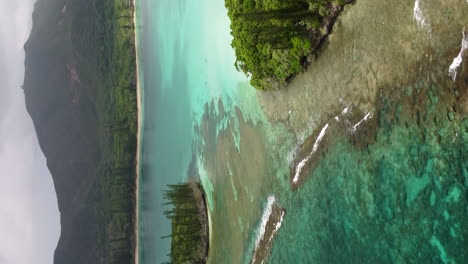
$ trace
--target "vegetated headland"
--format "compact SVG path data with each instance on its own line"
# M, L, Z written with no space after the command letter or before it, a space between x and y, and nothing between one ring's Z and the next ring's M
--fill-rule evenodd
M41 148L45 155L55 186L61 218L61 235L54 257L54 263L133 263L135 259L135 248L136 168L138 121L136 55L134 24L134 7L132 1L116 0L38 0L35 5L32 32L24 47L26 52L24 90L27 109L34 123Z
M164 205L171 205L173 209L164 211L165 216L172 222L172 234L162 238L172 238L171 242L170 263L174 264L183 263L206 263L209 249L209 237L208 210L206 202L205 194L201 185L193 181L189 181L191 182L173 185L168 185L169 190L165 192L165 198L169 201Z
M235 50L237 60L234 67L251 77L251 85L260 90L270 90L277 89L285 85L289 79L303 70L309 63L313 54L330 31L334 21L345 4L351 0L226 0L225 4L228 9L228 14L231 20L231 33L234 37L232 45Z

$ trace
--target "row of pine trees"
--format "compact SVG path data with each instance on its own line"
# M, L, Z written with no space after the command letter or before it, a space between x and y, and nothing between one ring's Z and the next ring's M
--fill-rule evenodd
M205 263L205 257L203 253L207 251L205 250L207 236L205 219L203 209L205 211L203 197L197 183L183 183L182 184L168 185L169 189L165 192L164 197L167 201L164 205L171 205L172 209L164 211L164 215L172 221L172 234L162 238L172 238L170 256L170 263L174 264L183 263Z

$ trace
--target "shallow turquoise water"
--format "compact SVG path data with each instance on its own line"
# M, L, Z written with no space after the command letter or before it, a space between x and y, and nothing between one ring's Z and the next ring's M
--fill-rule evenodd
M446 90L441 92L443 86L433 80L419 82L418 98L413 94L405 98L387 99L377 115L375 141L368 146L356 147L351 139L335 131L337 139L330 147L317 169L310 173L310 179L297 193L285 192L281 197L288 214L272 252L270 263L283 263L287 260L293 259L303 263L465 263L467 259L468 215L467 197L468 183L468 119L463 115L454 120L449 119L450 111L443 107L436 94L443 95L450 105L455 99L445 82ZM410 108L421 106L417 113Z
M400 5L393 5L387 1L360 1L338 24L338 32L330 38L330 49L324 50L319 61L284 91L260 94L247 84L247 79L234 68L234 54L230 46L229 22L222 0L161 0L157 1L139 0L139 32L145 108L142 175L140 257L141 263L160 263L167 260L171 241L159 239L171 232L169 222L162 216L162 192L167 184L185 180L189 177L199 177L207 192L212 222L209 263L249 263L258 233L262 215L268 196L273 195L286 210L286 215L271 252L269 263L465 263L468 258L468 167L468 125L466 109L467 72L465 63L456 83L448 77L448 66L458 52L463 25L468 25L467 4L453 0L442 1L436 9L431 2L421 4L429 26L419 27L413 17L414 1L405 1ZM351 105L359 114L372 113L372 118L355 133L330 126L330 136L316 169L308 173L306 182L296 192L290 188L290 170L298 148L305 139L347 105ZM385 20L379 21L369 15L368 9L381 12ZM370 46L355 47L358 41ZM439 9L445 11L443 16L436 14Z
M141 234L141 247L140 258L143 263L159 263L167 259L171 241L158 239L170 233L170 223L163 217L162 192L167 184L174 183L187 179L189 167L192 161L197 162L201 157L193 152L194 141L200 139L194 128L201 120L205 110L205 105L220 98L224 103L225 110L229 112L240 97L250 98L239 103L244 104L255 100L255 92L251 89L237 89L239 84L246 81L246 77L232 69L234 54L230 47L229 18L222 2L213 0L199 1L146 1L140 0L138 4L140 51L141 70L144 74L143 81L144 89L145 113L143 147L143 155L141 187L142 191ZM255 119L259 112L258 105L255 111L249 111L250 118ZM202 179L206 186L210 187L210 180L202 173ZM218 130L224 127L220 124ZM203 172L202 165L199 171Z

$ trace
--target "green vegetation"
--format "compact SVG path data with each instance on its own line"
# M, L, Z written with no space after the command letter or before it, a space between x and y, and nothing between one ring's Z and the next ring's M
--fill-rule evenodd
M285 84L288 79L301 71L307 65L307 58L318 46L323 37L328 33L328 29L333 19L344 4L350 1L342 0L226 0L226 5L231 22L231 33L234 37L232 45L235 50L237 60L235 64L236 68L251 77L251 84L258 89L265 90L275 89Z
M121 0L87 0L85 1L74 1L71 8L72 13L70 26L70 30L73 47L73 55L80 78L96 109L98 120L99 147L101 154L101 159L97 169L97 185L95 189L93 205L97 223L94 231L96 241L95 250L103 258L105 263L134 263L134 232L135 188L137 133L137 110L135 50L133 17L134 7L128 5L129 1Z
M172 237L170 260L172 264L185 263L206 263L208 247L208 238L207 215L204 195L200 185L193 182L182 184L168 185L169 189L165 194L165 198L169 201L165 204L173 205L173 209L165 211L166 217L172 221L172 234L165 238Z
M34 123L41 148L47 159L47 165L53 177L61 218L61 236L54 254L54 263L78 264L87 263L105 264L134 263L135 245L135 195L137 136L138 124L137 120L136 61L133 18L134 8L130 0L37 0L34 10L31 34L25 45L25 78L23 87L27 109Z

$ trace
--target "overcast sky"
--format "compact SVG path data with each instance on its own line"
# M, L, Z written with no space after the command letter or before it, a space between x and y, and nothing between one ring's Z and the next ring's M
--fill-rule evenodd
M24 74L24 53L23 46L31 30L33 4L36 0L0 0L0 264L53 264L53 255L60 233L59 215L54 187L45 159L40 149L32 122L26 111L23 92L20 88L23 82Z

